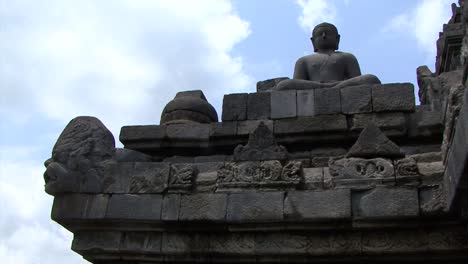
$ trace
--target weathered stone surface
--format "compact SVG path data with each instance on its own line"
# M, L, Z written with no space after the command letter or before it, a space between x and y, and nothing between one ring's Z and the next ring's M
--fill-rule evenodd
M436 111L432 111L426 107L421 106L417 106L414 113L409 114L409 125L408 136L417 138L422 137L440 137L443 132L443 127L440 116L440 112Z
M210 124L203 124L189 123L187 124L171 124L167 126L167 135L169 139L176 140L208 140L210 135Z
M178 92L173 100L168 103L163 110L161 117L161 124L178 123L188 123L192 122L201 123L205 123L218 122L218 117L216 111L213 106L209 104L201 90L195 90L193 91L188 91Z
M162 207L161 219L167 221L177 221L179 216L180 205L181 195L179 194L168 194L164 196Z
M315 115L321 115L336 114L341 113L341 105L340 88L324 88L322 89L315 89L314 94Z
M373 111L377 112L394 111L415 111L415 103L414 88L413 84L409 83L396 83L394 84L386 84L379 86L374 86L372 89L372 99Z
M115 231L81 231L75 233L72 245L72 250L81 254L87 251L91 251L92 250L97 251L114 252L118 252L120 246L122 233Z
M271 120L248 120L246 121L242 121L238 122L237 131L237 135L249 135L254 132L254 131L260 124L261 123L265 124L272 132L273 130L273 121Z
M292 119L276 120L274 124L274 134L289 134L321 132L328 132L347 131L347 123L346 119L344 115L323 115L325 116L307 117L300 117L296 119Z
M441 150L443 159L445 163L451 145L455 134L456 127L458 122L457 121L461 110L467 97L464 99L463 95L465 91L465 87L459 83L452 86L447 87L445 102L442 108L446 110L442 112L442 119L445 126L442 143Z
M423 252L427 250L427 234L425 231L416 229L409 231L381 231L367 232L363 233L362 244L362 251L368 254L402 253L419 252Z
M425 187L419 189L420 207L420 211L422 215L439 215L447 211L446 204L446 199L443 188L437 185Z
M253 254L255 251L255 234L235 233L226 233L228 234L212 235L210 237L210 252L216 254Z
M414 217L419 215L419 211L418 194L417 189L399 188L377 188L367 191L353 193L353 216L369 218L398 217Z
M84 212L84 217L88 219L100 219L104 218L106 213L110 195L102 194L96 194L94 195L89 195L87 203Z
M64 194L66 195L57 196L54 200L52 208L51 218L56 221L60 220L71 219L81 219L85 216L86 204L88 203L89 195L83 194Z
M374 87L371 85L361 85L355 86L345 87L341 89L341 109L342 113L347 114L363 113L372 112L372 102L371 89Z
M315 109L314 90L298 90L297 93L297 116L314 116L315 114Z
M165 191L168 185L169 171L169 163L137 162L134 166L131 177L130 182L130 186L129 193L161 193Z
M105 164L114 157L115 149L115 141L111 132L95 117L83 116L72 119L60 135L54 146L52 153L52 157L45 162L46 170L44 174L45 186L45 191L52 195L69 192L88 192L97 193L102 191L100 179L103 174Z
M288 77L281 77L279 78L275 78L257 82L257 92L263 92L272 90L279 82L289 79Z
M141 152L129 149L121 148L116 148L115 153L115 160L118 162L150 162L152 161L152 157Z
M384 135L381 130L372 123L369 124L361 133L358 139L354 145L350 149L346 156L349 157L371 158L378 157L389 158L400 157L404 155L400 151L399 147Z
M108 164L105 168L103 180L103 193L129 193L130 189L130 184L134 169L135 163L128 163L112 163Z
M383 113L374 113L356 114L352 116L352 122L351 131L359 131L367 127L371 123L375 124L378 127L389 136L402 136L406 135L407 131L407 122L405 117L403 113L399 112L385 112Z
M181 198L180 211L179 216L179 220L184 221L202 220L205 221L224 221L226 213L227 199L227 194L218 194L200 193L202 194L182 195Z
M218 123L211 123L210 126L210 137L232 137L236 135L237 133L237 122L235 121L232 122L226 121Z
M317 168L303 168L304 178L306 189L312 190L319 189L323 189L323 169L324 168L321 167Z
M271 92L271 115L270 115L272 119L279 119L283 118L296 117L297 113L296 98L296 93L295 89L290 91L275 91Z
M330 173L334 178L338 179L342 178L361 179L361 178L368 179L382 179L392 177L395 175L394 167L391 161L385 159L379 158L371 159L349 158L342 159L337 159L339 160L331 159L329 161L329 167Z
M259 120L269 119L270 117L270 113L271 109L270 104L270 100L271 94L269 93L251 93L248 95L247 110L247 119L250 120Z
M224 96L223 101L223 105L222 120L225 121L247 120L247 106L248 94L244 93L242 94L229 94Z
M160 140L164 139L167 135L166 134L166 125L146 125L142 126L123 126L121 129L119 139L122 143L133 141L150 140Z
M164 232L163 235L162 242L161 251L166 254L176 254L181 253L188 254L192 253L209 252L210 250L210 239L206 239L208 238L199 234L194 234L178 232Z
M289 187L298 185L304 181L303 177L302 164L300 161L290 161L283 166L279 160L270 160L268 161L261 161L231 162L226 163L221 167L219 168L217 176L218 186L228 188L232 187L236 188L241 187L251 188L258 187L278 187L280 186Z
M194 186L195 178L198 172L196 166L188 164L180 164L176 165L171 165L170 171L171 171L169 179L169 187L171 191L177 190L180 191L187 191L192 190Z
M284 147L277 144L274 136L271 130L261 121L258 126L249 136L249 142L245 145L238 145L235 149L233 155L234 161L243 161L250 160L248 161L267 160L283 160L287 158L287 151Z
M284 204L284 210L285 218L289 220L297 220L316 221L334 219L342 219L351 217L351 193L349 189L344 190L314 191L294 191L288 192Z
M123 251L141 254L150 253L154 254L155 253L160 253L161 249L162 238L162 234L159 232L149 232L146 231L142 232L123 232L123 238L120 245L120 250Z
M132 194L113 194L109 201L108 208L106 214L106 218L111 219L121 219L144 220L161 220L161 215L162 202L163 198L162 195L156 194L140 194L136 195Z
M235 193L229 194L229 200L227 212L227 222L255 222L259 221L263 222L268 221L281 221L283 218L283 206L284 192L244 192L240 193Z
M420 173L421 177L422 184L429 185L439 181L442 179L445 171L445 168L442 162L443 161L437 161L433 162L421 162L417 163L418 171Z

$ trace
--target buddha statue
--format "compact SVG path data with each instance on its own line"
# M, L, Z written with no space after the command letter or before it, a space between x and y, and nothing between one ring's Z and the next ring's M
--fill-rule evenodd
M302 90L320 88L334 87L339 88L364 84L381 84L380 80L375 75L361 75L359 64L355 56L349 53L337 51L339 46L340 36L337 29L333 24L327 23L321 23L313 29L311 40L314 48L314 54L305 56L298 59L295 66L293 79L288 79L280 82L273 90Z

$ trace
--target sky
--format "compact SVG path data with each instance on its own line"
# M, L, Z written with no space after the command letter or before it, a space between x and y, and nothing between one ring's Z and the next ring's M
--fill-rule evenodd
M341 35L340 50L353 53L359 61L362 73L376 74L383 83L408 82L416 83L416 67L426 65L434 71L436 49L435 42L442 27L451 17L451 0L181 0L0 0L0 263L9 264L69 263L88 263L70 249L72 234L50 219L50 214L53 198L44 192L43 163L51 154L52 148L60 133L69 121L76 116L89 115L99 118L112 132L117 142L120 128L125 125L143 125L158 124L162 110L178 91L201 89L221 117L223 94L255 92L257 81L279 77L291 77L296 59L313 51L309 40L313 26L324 21L335 23Z

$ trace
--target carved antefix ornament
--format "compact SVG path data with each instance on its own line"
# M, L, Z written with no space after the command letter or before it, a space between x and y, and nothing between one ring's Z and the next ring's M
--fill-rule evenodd
M258 126L249 136L249 141L245 146L239 145L235 148L233 156L235 161L252 161L275 160L283 160L287 159L287 152L286 148L277 144L275 140L274 136L271 130L262 122Z

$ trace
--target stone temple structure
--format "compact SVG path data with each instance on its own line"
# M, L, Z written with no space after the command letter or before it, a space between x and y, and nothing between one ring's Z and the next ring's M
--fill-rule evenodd
M376 76L361 75L357 60L350 54L337 52L339 34L329 25L323 26L312 36L316 54L307 58L303 68L299 59L294 79L281 78L258 82L256 93L224 95L221 121L201 91L180 92L164 109L160 125L124 126L119 137L125 148L116 148L113 136L99 120L93 117L77 117L68 124L54 146L51 159L46 161L45 191L55 197L51 218L75 234L71 249L93 263L145 264L152 263L468 263L468 91L467 87L468 61L468 7L452 5L453 16L440 34L435 74L424 66L417 69L420 105L415 105L414 86L409 83L381 84ZM323 62L344 65L349 62L350 68L341 72L339 67L317 72L315 65Z

